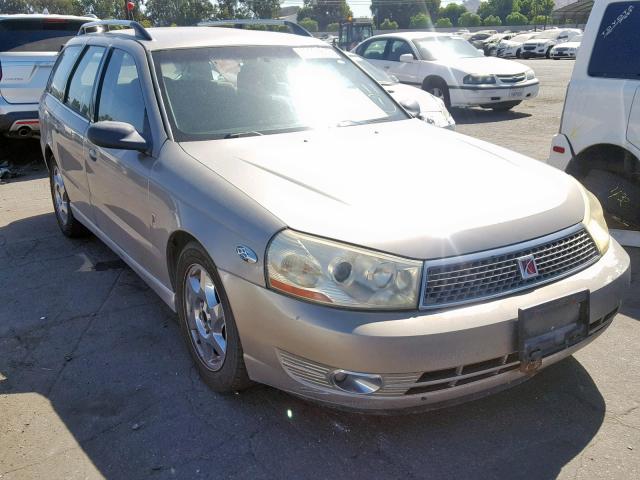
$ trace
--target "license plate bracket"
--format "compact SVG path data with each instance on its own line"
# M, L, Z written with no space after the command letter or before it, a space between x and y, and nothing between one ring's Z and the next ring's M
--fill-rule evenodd
M589 291L582 291L577 293L524 309L519 309L518 318L518 347L521 371L530 374L534 373L540 368L543 358L579 342L588 336L590 309Z
M509 96L512 98L518 98L522 97L524 93L524 89L522 88L512 88L511 90L510 88Z

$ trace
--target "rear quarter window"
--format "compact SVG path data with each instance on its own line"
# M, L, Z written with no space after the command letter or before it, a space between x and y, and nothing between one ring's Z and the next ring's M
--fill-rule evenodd
M62 101L63 99L68 78L68 77L82 49L82 47L78 45L74 45L68 47L62 52L55 65L51 75L51 80L48 91L55 97Z
M81 25L88 22L84 20L64 19L54 17L43 19L20 19L0 20L0 51L5 52L57 52L70 39L76 35Z
M596 37L588 69L588 74L593 77L617 78L626 79L632 78L640 80L640 2L634 1L632 2L622 2L610 4L606 9Z

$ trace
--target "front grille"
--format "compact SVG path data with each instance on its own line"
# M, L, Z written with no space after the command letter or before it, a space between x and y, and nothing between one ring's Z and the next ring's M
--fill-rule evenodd
M524 50L535 50L536 46L534 45L524 45Z
M522 74L510 75L497 75L498 79L503 83L518 83L523 81L527 78L525 73L520 73Z
M422 308L438 308L505 295L560 278L587 266L599 258L599 253L595 244L585 229L582 228L576 232L537 244L529 242L520 247L516 246L512 249L493 251L498 253L477 254L461 257L432 262L425 262L425 277ZM538 270L538 275L532 278L524 279L520 273L517 258L533 254Z
M567 51L569 49L567 48L557 48L555 51L559 53L563 53Z

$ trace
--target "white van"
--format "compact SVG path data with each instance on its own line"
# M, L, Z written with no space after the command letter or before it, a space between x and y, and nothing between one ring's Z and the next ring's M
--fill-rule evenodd
M583 182L600 200L608 216L609 226L640 231L640 1L622 1L604 0L595 3L586 27L566 96L559 132L552 141L549 163L568 172Z

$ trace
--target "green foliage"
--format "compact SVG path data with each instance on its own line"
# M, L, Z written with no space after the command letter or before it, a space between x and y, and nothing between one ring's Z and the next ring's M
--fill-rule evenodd
M85 10L83 4L78 0L0 0L0 13L6 14L25 13L42 13L45 8L52 14L58 14L79 15L83 14Z
M410 28L410 19L420 13L428 14L432 18L437 18L440 4L440 0L398 0L394 1L386 0L371 0L371 4L370 8L373 16L376 20L383 19L390 19L398 24L400 28Z
M389 20L388 18L385 18L383 22L380 24L379 28L382 30L395 30L399 28L397 22Z
M501 18L495 15L490 15L483 20L483 25L486 26L501 26L502 24Z
M153 27L153 23L148 19L143 19L139 22L143 27L148 28Z
M527 17L519 12L512 12L506 17L505 22L506 25L510 25L514 26L521 25L527 25L528 21Z
M268 19L275 18L280 8L281 0L240 0L240 4L244 6L246 10L252 13L255 18Z
M470 12L466 12L461 15L458 21L458 25L462 27L472 27L479 26L483 23L479 15Z
M344 20L354 15L345 0L317 0L314 6L311 0L304 0L305 6L299 10L297 16L298 22L306 18L310 18L318 23L319 29L326 31L327 26L331 23L337 23L342 20Z
M514 11L519 11L518 0L489 0L480 4L477 12L480 17L485 18L489 16L497 16L501 18L501 20L505 20L510 13Z
M459 17L464 13L468 11L465 6L454 3L450 3L445 7L439 9L439 18L448 18L453 25L457 25Z
M428 14L424 13L419 13L410 18L410 28L428 28L433 25L431 19Z
M298 22L300 26L301 26L310 32L317 32L319 29L319 25L317 21L310 18L304 18Z
M441 28L449 28L453 27L453 25L451 19L447 17L442 17L438 19L436 23L436 27Z
M328 32L337 32L339 29L339 23L335 22L334 22L327 25L326 30Z
M530 24L537 25L546 25L551 23L551 21L550 17L542 15L538 15L531 19Z
M212 4L207 0L190 0L187 2L180 0L148 0L146 4L146 13L150 20L156 25L169 25L174 23L180 26L185 26L194 25L201 21L209 19L215 15L216 11Z

